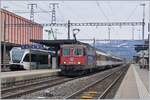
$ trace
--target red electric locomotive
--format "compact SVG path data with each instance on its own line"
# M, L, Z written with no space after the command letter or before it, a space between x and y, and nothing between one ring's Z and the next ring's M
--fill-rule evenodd
M91 71L92 68L96 66L96 52L94 48L87 44L71 44L67 45L61 45L60 54L60 67L62 71L60 72L64 75L81 75L86 73L90 71Z

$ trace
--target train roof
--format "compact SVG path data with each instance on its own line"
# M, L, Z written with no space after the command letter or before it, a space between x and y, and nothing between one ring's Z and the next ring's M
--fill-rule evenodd
M116 56L112 56L112 58L120 60L122 60L122 58Z
M121 60L123 59L119 57L111 54L100 49L98 49L97 48L96 53L99 54L109 57L120 60Z
M48 46L56 46L54 47L59 46L63 44L84 44L82 42L74 40L75 39L68 39L70 40L64 39L61 39L57 40L31 40L31 42L33 42L41 44Z
M108 56L108 54L104 52L98 51L96 49L96 53L101 55Z
M70 43L70 45L66 44L65 45L61 45L61 47L71 47L69 46L78 47L86 47L86 45L78 44L71 45Z

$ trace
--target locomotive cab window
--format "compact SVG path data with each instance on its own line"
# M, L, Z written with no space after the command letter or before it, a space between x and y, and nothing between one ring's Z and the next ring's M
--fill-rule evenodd
M74 55L81 56L79 55L83 55L83 49L81 48L75 48L74 51Z
M70 49L68 48L64 48L63 51L63 55L66 56L70 55Z

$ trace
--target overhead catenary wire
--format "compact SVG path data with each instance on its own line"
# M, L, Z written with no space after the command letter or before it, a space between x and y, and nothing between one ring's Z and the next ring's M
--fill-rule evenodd
M60 8L58 8L59 13L62 18L62 19L65 23L65 18Z
M16 3L15 1L8 1L12 3L11 4L16 6L17 7L21 7L26 8L26 5L29 3L27 2L28 3L22 2L21 1L21 5Z
M113 7L112 7L110 2L112 1L107 1L107 5L111 12L111 15L114 16L115 16L115 13L113 11ZM119 33L119 30L115 30L114 27L111 27L111 29L113 32L116 31L115 33Z
M107 17L100 4L97 0L96 2L98 7L101 11L106 20L109 22L109 18ZM108 38L110 41L110 30L111 30L110 26L108 26Z
M125 21L129 21L127 20L131 19L132 15L133 16L137 9L139 5L136 5L129 15Z
M76 17L74 17L75 21L78 21L78 19L82 19L82 21L85 21L85 18L83 17L71 7L75 6L74 5L72 6L66 4L65 6L67 9L67 10L71 11L72 15ZM64 2L65 2L65 1L64 0ZM70 20L71 20L71 19L70 18Z
M112 12L111 15L112 16L113 15L114 17L115 13L114 14L113 9L110 3L110 1L107 1L107 5L111 12ZM115 30L114 27L111 27L111 30L114 31L112 32L119 33L119 30ZM108 29L109 29L109 28L108 27ZM117 32L115 32L115 31L116 31Z
M71 15L75 16L74 19L74 21L78 21L78 19L82 19L83 22L85 19L86 18L84 18L71 7L73 6L67 5L65 6L67 9L68 10L73 14ZM70 29L72 30L74 28L71 24ZM69 17L68 20L71 20ZM65 1L64 2L65 4ZM80 16L80 17L79 18L79 16Z
M44 19L48 19L48 17L46 16L42 16L44 15L40 16ZM47 11L47 13L44 13L49 16L50 16L50 11ZM45 10L38 6L38 7L41 11L45 11ZM38 19L40 19L39 16Z
M107 17L100 4L97 0L96 2L98 7L101 11L106 20L109 22L109 18ZM108 30L109 32L108 36L110 39L110 26L108 26Z
M96 1L96 3L99 9L102 13L106 20L109 22L109 19L106 15L98 1Z
M114 15L113 10L111 9L113 9L110 3L110 1L107 1L107 5L110 10L112 13L110 14Z
M139 5L138 3L136 6L135 4L135 8L134 6L133 10L131 10L131 12L125 21L129 21L135 13L136 12ZM134 41L134 35L135 31L134 33L135 29L134 24L132 27L132 38Z

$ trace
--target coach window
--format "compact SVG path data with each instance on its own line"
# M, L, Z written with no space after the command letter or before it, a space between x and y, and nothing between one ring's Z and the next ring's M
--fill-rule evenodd
M83 49L81 48L75 48L74 53L74 54L78 56L83 55Z
M63 55L66 56L70 55L70 49L68 48L64 48L63 51Z
M48 64L48 55L39 55L39 60L40 64ZM43 59L44 59L44 60L43 61Z
M31 54L31 62L36 62L36 55L35 54ZM29 54L27 54L24 59L25 62L29 62L30 61L29 56Z
M37 62L37 58L35 54L31 54L31 62Z

